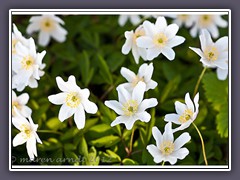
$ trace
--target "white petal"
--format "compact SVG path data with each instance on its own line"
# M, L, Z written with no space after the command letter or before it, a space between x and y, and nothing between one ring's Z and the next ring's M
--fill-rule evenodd
M182 134L175 140L174 145L174 149L175 151L179 150L182 146L191 140L191 135L190 137L189 133L185 132Z
M21 125L23 124L30 125L26 118L22 115L21 115L16 107L14 107L14 111L16 115L13 117L12 118L12 122L15 127L20 130L21 129Z
M144 94L146 88L146 84L144 82L140 81L134 88L132 94L132 99L137 101L138 105L139 104L142 102Z
M152 128L152 134L156 142L157 147L159 148L161 143L163 142L163 136L160 130L155 126Z
M42 46L47 46L50 40L50 34L43 31L40 31L38 39L38 44Z
M13 147L17 147L16 146L24 144L27 140L25 137L24 139L25 135L23 132L18 133L14 138L13 141Z
M136 42L137 46L143 48L150 48L154 47L154 45L153 41L150 37L146 36L142 36L138 38L137 37Z
M163 16L159 16L156 21L155 26L157 28L158 32L162 32L166 27L167 29L167 24L166 20Z
M180 115L173 113L171 114L169 114L165 115L164 121L169 122L170 122L180 125L181 123L180 124L179 119Z
M144 75L144 80L145 82L149 82L151 80L154 68L153 67L153 63L151 63L146 67Z
M127 15L120 15L118 21L118 22L120 26L124 26L127 21L128 17Z
M225 26L226 28L228 24L226 20L223 19L220 15L216 15L215 18L215 22L217 25L217 26L225 28Z
M27 151L27 152L29 156L30 160L34 160L34 155L37 156L36 144L36 140L34 136L32 136L32 137L28 139L26 143Z
M125 123L126 129L131 130L132 129L134 124L138 119L138 117L136 116L131 116L133 117L128 117L128 119L125 119Z
M64 82L62 78L58 76L57 78L56 76L56 81L58 86L61 91L65 92L69 92L70 91L70 87L67 86L69 85L65 82Z
M17 96L15 92L12 90L12 101L16 101L17 100Z
M119 124L123 123L124 125L128 120L129 122L129 118L126 116L118 116L111 124L112 127Z
M76 111L76 109L75 108L71 108L69 107L65 104L63 104L60 109L58 117L61 122L62 122L73 115Z
M172 153L171 156L176 157L176 158L181 160L185 158L189 153L188 149L186 148L183 148L179 149L179 150Z
M173 142L174 138L173 135L172 124L173 123L169 122L165 125L165 130L163 134L163 139L164 141L168 141Z
M155 48L157 47L153 48L147 49L147 60L152 60L158 56L161 52L162 51L158 49L160 48Z
M108 107L115 111L117 114L121 115L125 114L124 113L122 109L123 109L122 103L121 105L118 101L112 100L110 101L105 101L105 103L104 104Z
M126 31L125 34L126 39L127 38L125 42L123 46L122 45L122 50L121 50L124 55L125 53L125 55L129 53L132 47L132 42L133 44L132 39L131 35L132 37L133 35L133 31ZM128 38L126 37L130 37Z
M162 162L163 158L163 156L162 156L160 151L155 145L151 144L152 145L149 145L146 147L149 153L153 156L154 160L155 163L159 163Z
M81 90L80 89L80 93L83 98L84 99L88 99L90 95L90 91L86 88Z
M133 25L136 25L141 22L141 20L139 16L140 15L130 15L130 20Z
M145 111L144 112L138 113L136 115L140 121L145 122L149 122L151 118L151 115Z
M166 162L168 162L172 165L173 165L177 162L177 158L173 156L169 155L167 156L165 156L163 160Z
M84 100L83 103L82 102L84 108L87 113L94 114L98 111L98 108L95 103L92 102L87 99L88 100Z
M39 31L40 29L39 23L33 23L29 24L26 30L27 33L30 34L31 34L36 31Z
M128 69L124 67L122 67L120 71L121 75L129 82L134 82L132 81L136 78L136 74Z
M25 106L22 106L21 112L23 116L28 117L31 115L32 111L29 107Z
M185 98L185 102L189 110L190 108L194 113L195 109L194 111L194 106L192 100L191 101L189 93L186 93Z
M210 32L213 38L218 38L219 36L219 32L217 26L214 24L212 24L208 29Z
M126 103L127 101L131 99L131 97L130 92L127 91L124 86L119 86L115 89L119 92L118 93L119 102L122 104Z
M85 125L85 113L82 105L80 105L76 111L74 115L74 120L76 124L78 129L83 129Z
M146 35L150 37L151 38L157 33L155 29L155 25L152 23L148 21L144 21L143 24L144 30Z
M29 95L26 93L21 94L19 97L18 95L18 100L20 104L24 105L27 104L27 103L29 99Z
M226 36L224 37L223 37L217 40L215 44L218 50L219 51L223 51L228 49L228 37Z
M139 67L137 76L140 77L145 77L145 75L149 72L147 71L148 67L148 65L149 64L145 63L143 64ZM148 82L145 80L144 78L145 82Z
M140 54L139 53L138 48L135 44L132 48L132 54L137 65L139 62ZM141 49L142 49L142 48L141 47Z
M55 95L52 95L48 96L48 100L52 103L58 105L65 103L66 101L67 94L65 93L59 93Z
M146 91L148 91L150 89L155 89L157 87L158 83L152 80L149 80L151 81L147 83Z
M180 36L175 36L175 37L168 41L167 44L168 47L172 48L181 44L185 41L185 38Z
M174 24L171 24L167 26L165 30L165 33L168 39L171 39L175 36L179 29L178 25Z
M202 50L198 48L188 47L200 56L200 57L204 57L204 55L202 51L200 51Z
M173 60L174 60L175 56L175 53L172 48L168 47L164 47L162 50L162 54L168 58L166 59Z
M149 108L155 107L158 103L156 98L151 98L149 99L144 99L139 106L139 107L138 111L141 112L142 112Z
M219 80L226 80L226 79L228 75L228 69L225 69L217 68L217 76Z
M220 68L223 69L227 69L228 68L228 64L226 63L226 59L219 59L215 61L214 60L214 65L215 65Z
M182 125L178 127L173 130L173 134L174 133L178 131L183 130L189 127L193 121L192 120L188 120L188 121L182 124L180 124Z
M175 102L175 107L177 114L182 115L187 108L188 107L184 104L178 101Z
M190 31L190 33L192 37L196 37L197 35L198 30L197 25L196 25L192 27Z
M206 29L202 29L201 32L200 37L199 35L201 46L201 48L204 52L206 48L213 45L213 42L210 34Z
M37 80L32 77L30 77L28 85L29 85L29 87L33 88L37 88L38 87L38 83Z
M67 31L59 25L58 24L56 28L51 34L51 35L56 41L60 42L64 42L66 39L66 37Z

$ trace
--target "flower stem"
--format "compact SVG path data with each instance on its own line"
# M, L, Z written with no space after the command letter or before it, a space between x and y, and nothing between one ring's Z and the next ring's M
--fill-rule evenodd
M115 86L113 85L111 85L100 98L100 100L101 100L105 99L108 94L112 91Z
M195 128L197 131L201 140L202 146L203 157L206 165L208 165L207 159L206 156L205 147L203 139L201 133L197 127L194 123L195 122L192 123Z
M135 130L133 126L130 140L129 154L129 156L132 152L133 142L134 130Z
M60 132L49 130L37 130L38 133L50 133L62 135L62 133Z
M193 96L195 96L197 92L202 78L207 68L208 67L204 67L204 68L201 73L198 79L197 83L195 87Z
M162 163L162 166L164 166L165 162L164 160Z

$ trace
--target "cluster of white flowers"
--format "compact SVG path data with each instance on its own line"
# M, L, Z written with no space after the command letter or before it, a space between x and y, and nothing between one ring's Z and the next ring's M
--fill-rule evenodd
M13 24L12 41L12 89L15 89L18 91L22 91L28 86L31 88L38 88L38 81L44 74L43 68L44 70L45 65L42 61L46 53L46 51L39 53L37 52L35 43L33 37L28 39L24 37L15 24ZM31 117L32 111L27 105L30 96L26 93L17 96L15 92L12 90L12 123L17 129L21 131L13 140L13 145L14 147L22 144L26 142L27 152L29 156L30 160L34 160L34 155L37 156L36 141L42 143L38 136L36 132L39 125L35 125ZM27 33L30 34L35 31L40 31L39 36L39 45L46 46L49 42L51 36L59 42L65 41L67 32L58 24L65 24L59 17L52 15L43 15L41 16L35 16L30 19L31 24L27 27Z

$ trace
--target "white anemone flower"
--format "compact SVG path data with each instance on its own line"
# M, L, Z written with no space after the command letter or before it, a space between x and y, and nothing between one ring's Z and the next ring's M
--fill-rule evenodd
M143 122L149 122L151 118L151 116L147 111L146 113L146 109L153 107L155 107L158 103L156 98L145 99L143 100L144 93L146 88L146 84L140 81L136 86L131 93L122 86L117 87L119 102L115 100L105 101L105 105L113 110L119 115L111 124L112 127L121 123L125 124L125 125L128 130L132 129L133 126L136 121L139 120Z
M228 60L228 51L225 50L228 48L228 37L226 36L219 39L214 43L212 40L210 33L205 29L204 28L201 32L200 37L199 35L201 45L201 49L197 48L190 47L190 49L194 51L196 53L201 57L200 61L202 62L204 66L211 67L211 68L218 67L222 69L226 69L228 68L228 64L226 63Z
M14 137L13 142L13 147L26 143L27 152L30 159L30 160L34 160L34 156L38 157L37 156L36 141L42 144L42 143L36 132L38 127L38 125L34 123L31 117L29 115L28 120L24 117L18 112L17 108L14 107L14 110L16 114L16 116L12 117L12 122L15 127L19 130L20 130L20 133L19 133Z
M222 18L221 15L213 15L205 14L203 15L197 15L193 16L194 18L194 24L191 29L190 32L190 33L192 37L196 37L198 33L198 31L201 31L203 29L207 29L211 34L213 38L218 38L219 36L219 32L218 27L220 27L224 28L228 26L228 25L227 21Z
M14 106L24 117L28 117L31 116L32 110L27 106L25 105L28 103L29 97L28 93L24 93L18 96L16 94L13 90L12 93L12 116L16 116L16 111L15 113Z
M152 23L148 21L144 21L143 25L145 32L146 35L141 37L137 38L137 46L148 49L147 50L147 60L152 60L162 53L167 59L172 60L175 58L175 53L172 48L181 44L185 41L185 38L180 36L176 36L176 32L177 33L179 28L177 24L173 24L167 25L166 19L165 18L160 16L161 17L158 17L155 24Z
M175 109L177 113L173 113L165 115L164 121L169 122L176 123L174 124L181 125L172 131L174 132L188 128L190 125L196 118L198 114L199 110L199 102L198 104L199 98L199 93L196 94L193 101L190 98L190 97L189 93L186 93L185 98L185 104L178 101L175 102Z
M30 23L28 27L27 28L27 32L28 34L32 34L34 32L39 31L39 35L38 40L39 45L43 46L47 46L50 41L50 39L51 37L55 39L57 41L61 43L65 41L66 39L67 31L60 25L64 25L64 21L58 17L50 14L51 15L34 16L30 18Z
M120 26L124 26L128 20L129 19L132 24L135 25L139 24L141 21L141 19L139 15L119 15L118 22Z
M135 73L124 67L122 67L120 73L121 71L122 76L129 82L121 84L120 86L124 86L127 90L132 92L134 88L140 81L144 82L146 84L146 88L145 91L148 91L149 89L153 89L159 84L151 79L152 78L153 70L154 70L153 63L148 64L144 63L139 68L137 76Z
M59 88L62 92L55 95L52 95L48 96L49 101L54 104L58 105L62 105L60 109L58 117L61 122L62 122L67 119L73 115L74 115L74 120L76 124L78 129L83 129L85 125L85 114L84 110L88 113L92 114L96 113L98 109L95 103L92 102L88 100L90 93L91 92L87 89L82 89L76 84L76 80L74 76L72 75L67 79L69 80L65 83L61 77L56 77L56 81Z
M175 23L180 27L185 26L187 28L191 27L193 25L194 21L194 19L192 15L184 14L179 14L181 15L176 15L176 17L173 21L173 23Z
M28 41L29 41L29 48L28 48L20 43L20 42L16 44L16 52L15 59L12 63L12 68L15 74L14 75L12 79L12 85L15 90L16 87L17 91L22 91L26 86L30 86L31 88L35 88L38 86L37 79L38 81L42 75L43 77L44 73L42 70L45 66L46 65L42 63L42 60L46 53L46 51L40 52L42 53L37 53L34 41L31 37Z
M12 40L12 54L13 56L16 54L16 50L15 47L18 42L21 42L23 45L28 47L29 45L28 41L22 34L18 29L16 25L14 23L13 25Z
M132 31L127 31L125 32L125 36L126 40L123 46L122 47L122 53L126 55L127 54L130 52L131 49L132 53L132 54L136 63L138 64L139 62L139 58L142 57L145 61L146 59L146 49L137 46L136 41L137 38L145 35L145 33L144 29L142 25L140 25L135 31L135 33L132 29Z
M164 162L168 162L172 165L176 163L178 159L182 160L183 159L189 154L189 150L187 148L183 147L181 147L191 140L191 137L187 131L182 134L174 141L174 139L172 127L172 123L170 122L165 125L165 130L163 134L160 132L158 128L154 126L152 129L152 133L154 138L156 142L156 146L153 144L147 146L147 149L149 153L153 156L155 164L156 163Z

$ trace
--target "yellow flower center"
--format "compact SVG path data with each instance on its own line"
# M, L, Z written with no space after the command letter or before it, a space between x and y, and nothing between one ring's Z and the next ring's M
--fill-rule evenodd
M164 47L166 44L168 40L168 39L165 34L161 33L155 35L153 40L155 45L157 45L159 47Z
M189 17L189 15L178 15L178 18L183 21L186 21Z
M127 116L131 116L135 114L137 112L138 108L138 104L136 100L130 100L124 104L123 107L124 114Z
M16 54L16 45L18 41L19 40L15 39L13 40L12 41L12 54Z
M134 41L136 44L136 40L137 38L145 35L145 32L143 28L140 29L136 31L135 30L134 37Z
M41 26L41 30L46 32L50 32L54 30L56 25L54 21L53 20L49 18L46 18L42 20L40 26Z
M16 101L13 101L12 104L12 113L14 117L16 114L15 110L14 109L15 106L18 110L21 110L22 106Z
M70 94L69 92L66 98L66 102L67 106L72 107L70 108L75 108L79 106L81 100L79 94L76 92L71 92Z
M143 81L141 82L145 82L143 77L136 76L132 82L132 86L134 87L139 83L137 82Z
M29 70L32 66L34 62L34 58L33 60L32 56L28 55L24 57L21 62L23 70L24 69Z
M213 20L211 15L201 15L199 21L199 22L202 27L206 27L210 25L212 23L212 19Z
M23 138L26 139L30 138L32 133L32 130L30 126L26 124L22 124L20 127L20 131L24 133L24 134Z
M160 150L163 155L167 155L171 154L174 150L174 146L173 142L169 141L165 141L161 143L160 146Z
M205 57L210 61L216 61L218 59L219 53L216 47L208 47L204 52Z
M183 114L179 117L179 121L180 123L184 123L191 119L193 115L193 111L190 109L186 109Z

